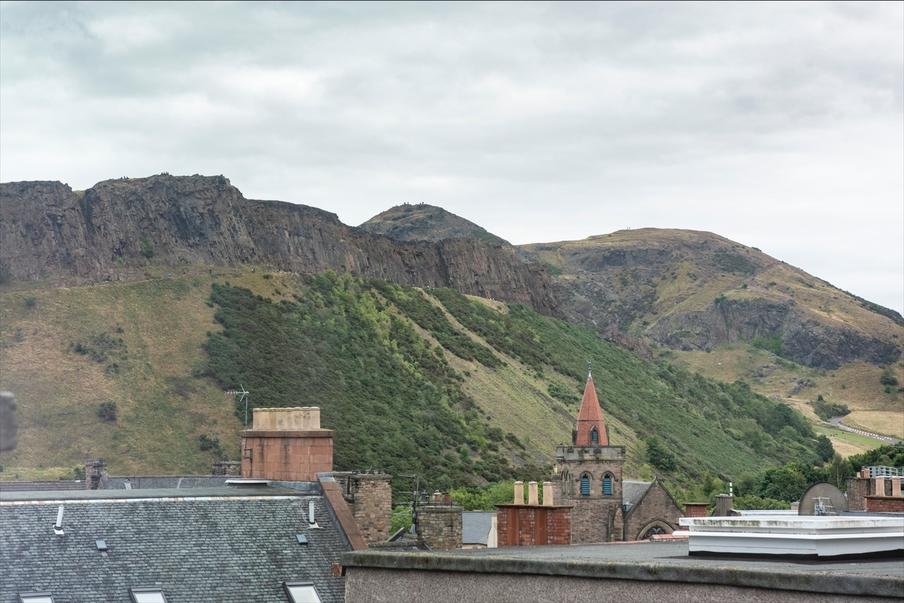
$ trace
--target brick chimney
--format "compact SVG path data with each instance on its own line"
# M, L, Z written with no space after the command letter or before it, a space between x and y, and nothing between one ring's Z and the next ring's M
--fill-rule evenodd
M705 502L689 502L685 504L685 508L684 517L708 517L708 509L709 503Z
M285 481L316 481L318 472L332 472L333 452L333 430L320 428L320 409L316 407L292 407L288 408L256 408L253 412L252 429L243 431L241 438L241 477Z

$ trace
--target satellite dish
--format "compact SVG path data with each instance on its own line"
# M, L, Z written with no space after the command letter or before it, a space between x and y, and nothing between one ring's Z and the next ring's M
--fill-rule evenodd
M801 497L798 509L798 515L835 515L848 511L848 505L846 496L834 485L824 482L820 482L810 486Z

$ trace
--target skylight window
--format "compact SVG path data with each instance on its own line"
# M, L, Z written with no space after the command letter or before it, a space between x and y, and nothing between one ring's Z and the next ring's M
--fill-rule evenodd
M144 588L136 588L130 589L130 593L133 603L168 603L161 587L146 587Z
M54 603L52 595L46 592L44 593L20 593L19 598L20 603Z
M322 603L312 583L308 582L300 582L288 583L288 582L283 584L289 599L290 603Z

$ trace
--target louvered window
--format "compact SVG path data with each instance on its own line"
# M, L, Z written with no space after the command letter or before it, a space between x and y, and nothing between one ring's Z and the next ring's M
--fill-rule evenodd
M585 473L581 476L580 481L580 492L582 496L590 496L590 479L589 475Z
M607 474L603 477L602 484L602 494L605 496L612 496L612 475Z

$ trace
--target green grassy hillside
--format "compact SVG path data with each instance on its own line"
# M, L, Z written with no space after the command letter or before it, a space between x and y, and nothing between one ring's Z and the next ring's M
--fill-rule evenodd
M615 442L628 446L628 471L633 477L659 474L676 483L689 483L706 474L733 476L790 461L812 462L818 457L815 435L799 414L757 395L744 385L718 383L669 365L647 362L583 329L524 309L465 297L449 290L422 290L328 274L311 277L243 271L213 273L197 272L142 282L0 292L0 387L13 390L19 398L20 441L17 450L0 455L1 479L64 475L88 457L105 456L113 472L205 472L216 457L237 458L241 413L222 390L244 384L254 406L320 405L325 426L336 429L336 468L380 468L397 473L416 472L430 479L431 488L473 484L534 474L551 461L554 445L567 442L589 359ZM98 413L103 402L116 402L115 421Z

